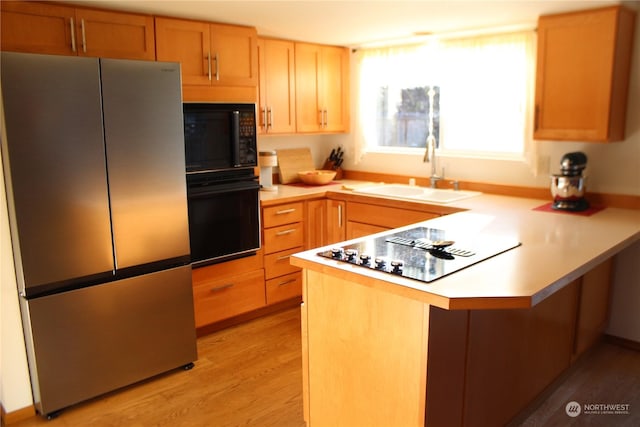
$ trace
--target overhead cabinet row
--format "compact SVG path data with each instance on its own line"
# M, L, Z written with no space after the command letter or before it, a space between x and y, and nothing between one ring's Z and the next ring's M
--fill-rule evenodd
M50 3L3 1L1 5L1 40L2 50L33 53L149 60L155 60L155 49L154 20L153 16L74 7Z
M2 50L36 53L180 62L182 70L183 98L187 101L218 102L246 102L259 104L260 131L264 134L347 132L349 119L348 108L349 51L345 48L271 39L259 39L255 28L242 26L66 6L59 3L16 2L2 2Z

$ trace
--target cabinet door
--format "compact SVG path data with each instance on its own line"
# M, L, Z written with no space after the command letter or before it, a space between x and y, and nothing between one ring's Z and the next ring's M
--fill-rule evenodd
M584 275L581 280L580 287L580 294L575 343L575 357L577 357L594 344L601 336L605 329L609 316L609 300L612 269L613 264L612 259L609 259Z
M11 51L46 54L77 55L73 48L77 48L72 34L75 30L74 24L74 8L64 6L49 4L25 2L3 1L1 5L1 31L0 35L1 49L5 51Z
M295 64L296 96L296 127L298 132L317 132L321 130L321 117L322 113L320 103L320 83L318 74L320 67L320 46L311 44L301 43L295 43Z
M346 203L342 201L332 200L326 200L327 220L327 235L324 244L328 245L346 240Z
M259 103L260 123L259 130L263 133L275 134L280 133L295 133L295 84L294 43L289 41L268 39L258 39L259 78Z
M155 60L154 18L149 15L140 15L84 9L76 9L76 34L78 54L82 56L101 57L128 59Z
M258 86L257 35L255 28L216 24L210 24L211 37L210 41L211 51L212 76L211 80L212 86Z
M321 88L322 92L321 104L324 111L324 131L333 132L347 131L349 127L348 82L349 56L348 49L339 47L324 46L322 49L321 64Z
M314 200L306 202L306 214L305 223L307 223L305 241L305 249L310 249L326 245L327 229L327 207L326 202L323 198L322 200Z
M175 61L181 63L182 79L182 85L204 85L209 86L213 77L213 59L210 54L210 27L209 23L163 18L156 18L156 52L158 61Z
M588 141L609 141L623 139L631 52L631 35L633 31L633 15L623 8L612 7L582 12L543 16L539 18L536 90L536 115L534 135L536 139Z
M348 240L363 237L380 232L388 230L390 228L374 225L361 223L353 221L348 221L346 231L346 239Z

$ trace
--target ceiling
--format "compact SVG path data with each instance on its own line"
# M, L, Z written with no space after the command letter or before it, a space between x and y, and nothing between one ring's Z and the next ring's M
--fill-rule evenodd
M534 27L538 15L584 9L620 3L614 0L508 0L492 1L470 0L414 0L410 1L376 0L294 0L282 1L260 0L236 0L232 1L212 0L87 0L69 2L75 4L209 21L255 26L259 35L320 43L357 47L380 41L392 41L410 37L416 33L432 33L439 34L463 31L483 31L496 27L525 26ZM640 2L634 0L635 6Z

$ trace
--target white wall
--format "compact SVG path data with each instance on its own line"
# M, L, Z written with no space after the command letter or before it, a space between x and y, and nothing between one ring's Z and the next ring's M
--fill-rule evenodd
M2 162L0 162L0 401L7 412L15 411L29 406L33 403L32 398L19 306L9 227L7 207Z
M611 314L607 332L608 334L634 341L640 342L640 241L618 255L614 275L614 281L611 299Z

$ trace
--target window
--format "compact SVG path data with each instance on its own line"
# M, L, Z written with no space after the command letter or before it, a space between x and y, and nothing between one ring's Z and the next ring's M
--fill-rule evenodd
M432 135L440 152L464 155L489 155L493 157L522 157L526 149L530 129L535 59L534 32L522 32L434 42L422 45L358 50L357 59L359 82L358 130L356 136L356 151L390 151L424 153L427 137Z
M428 136L432 136L437 143L439 136L439 86L423 86L411 88L391 87L387 85L380 88L378 94L375 122L377 127L375 138L378 146L425 148Z

